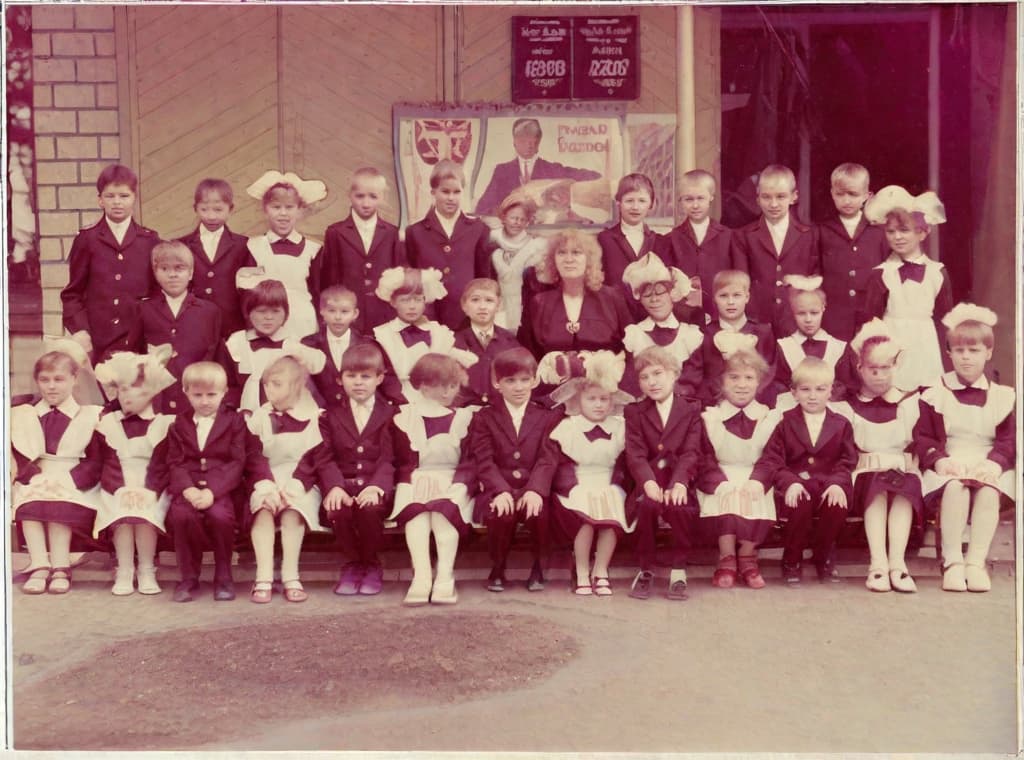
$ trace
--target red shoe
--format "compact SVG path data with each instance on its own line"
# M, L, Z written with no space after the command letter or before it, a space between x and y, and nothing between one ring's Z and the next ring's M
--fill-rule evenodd
M760 589L766 587L766 582L761 574L759 570L758 559L756 555L748 556L740 555L738 559L739 561L739 571L741 576L748 587L754 589Z
M734 586L737 574L736 555L727 555L720 558L715 572L712 579L712 585L719 588L730 588Z

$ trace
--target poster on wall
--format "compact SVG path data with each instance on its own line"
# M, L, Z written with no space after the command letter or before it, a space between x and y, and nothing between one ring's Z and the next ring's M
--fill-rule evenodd
M637 99L639 92L638 82L639 70L638 34L639 16L622 16L621 17L575 18L574 23L573 56L574 60L572 90L574 99L589 100L628 100Z
M541 110L489 105L470 106L420 105L403 104L394 106L395 151L403 227L422 218L431 206L429 174L440 159L448 158L462 165L467 182L463 195L463 210L497 225L496 212L502 201L514 190L526 194L537 204L536 226L554 226L568 224L603 226L614 219L614 189L627 167L623 127L625 114L615 106L583 108L566 104Z
M644 174L651 179L655 190L655 201L647 221L650 226L671 228L675 223L676 196L674 178L676 118L674 114L628 114L625 118L625 140L626 160L632 171Z
M523 17L517 16L512 18L513 46L512 98L516 102L527 102L535 100L567 100L571 98L572 37L572 19L555 17Z

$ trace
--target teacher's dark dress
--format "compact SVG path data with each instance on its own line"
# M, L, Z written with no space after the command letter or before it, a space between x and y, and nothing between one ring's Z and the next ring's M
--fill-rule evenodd
M520 332L520 342L539 359L545 354L552 351L611 350L617 352L622 350L625 327L633 322L631 315L621 293L607 286L602 286L598 291L585 290L579 321L579 330L573 334L567 329L568 321L561 288L539 293L529 303Z

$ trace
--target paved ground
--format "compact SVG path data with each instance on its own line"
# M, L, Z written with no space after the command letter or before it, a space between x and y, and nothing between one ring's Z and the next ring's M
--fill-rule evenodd
M1016 751L1015 584L1006 565L998 567L992 593L955 595L940 592L938 577L921 577L918 595L871 595L855 579L834 587L809 583L797 590L774 584L762 591L712 589L706 579L695 579L689 602L627 599L622 582L611 599L575 598L560 583L537 595L518 589L491 595L474 582L461 582L458 607L405 610L398 605L405 586L390 582L378 598L345 600L332 597L327 584L310 584L313 595L305 605L289 605L279 599L261 609L243 599L217 605L206 595L190 605L176 605L167 596L111 598L107 584L80 582L67 598L13 596L15 744L18 740L18 706L104 646L144 634L188 631L201 643L203 629L307 619L312 626L337 616L373 611L437 634L456 619L534 616L574 636L579 652L547 677L520 688L437 701L422 696L374 695L371 710L350 704L342 710L312 700L306 720L262 721L212 743L191 746L179 736L166 748L220 750L382 750L557 751L908 752L1009 753ZM116 710L97 704L97 719L116 723ZM528 637L548 630L529 627L529 617L517 635ZM481 641L500 657L506 651L501 642ZM87 687L67 698L90 700ZM401 644L382 640L382 648Z

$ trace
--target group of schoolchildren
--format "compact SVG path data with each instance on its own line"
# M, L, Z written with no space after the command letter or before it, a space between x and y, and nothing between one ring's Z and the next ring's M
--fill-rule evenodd
M161 535L171 534L180 576L172 598L189 602L198 591L203 549L213 548L215 600L235 598L230 558L238 529L249 533L257 567L250 601L304 601L299 555L307 532L333 530L345 559L334 593L373 595L382 590L380 551L386 520L402 526L413 569L406 605L456 602L454 567L460 543L473 525L485 525L492 564L487 589L507 589L506 566L519 524L530 533L529 591L542 590L552 543L573 546L572 592L579 595L611 596L610 568L618 541L632 533L639 567L628 594L645 600L654 592L658 525L672 530L668 598L687 599L687 551L707 538L718 542L714 587L765 587L757 552L778 520L783 522L782 578L799 585L808 548L821 581L838 581L834 545L848 515L862 516L870 553L867 589L916 591L904 557L910 535L930 513L940 521L943 590L988 591L986 561L1003 499L1014 499L1014 391L987 378L996 314L978 305L952 303L946 270L921 249L931 226L945 219L938 197L891 186L872 196L864 167L843 163L831 176L838 218L810 227L792 216L796 179L787 167L767 166L757 184L761 219L732 231L709 218L716 185L710 173L692 170L680 179L683 224L661 237L643 223L655 199L651 181L638 173L622 178L616 196L621 221L600 233L601 258L586 265L631 308L636 322L608 349L535 355L517 342L546 257L556 260L572 236L536 237L529 230L536 207L518 192L501 203L497 230L461 212L462 167L442 160L431 174L432 210L404 234L377 215L387 185L380 171L360 168L350 182L351 215L327 228L322 248L295 228L307 208L327 197L324 183L274 171L246 188L266 212L267 234L246 238L227 229L233 189L223 180L202 180L195 192L196 231L169 242L131 220L138 180L127 166L108 166L96 182L104 218L75 237L63 303L67 338L53 341L33 367L40 398L12 409L11 437L16 470L12 507L30 557L23 592L62 594L71 589L70 546L73 532L110 541L117 559L112 594L159 594L154 558ZM75 400L100 385L103 405ZM275 584L275 541L280 535L280 584ZM961 538L970 519L967 553Z

